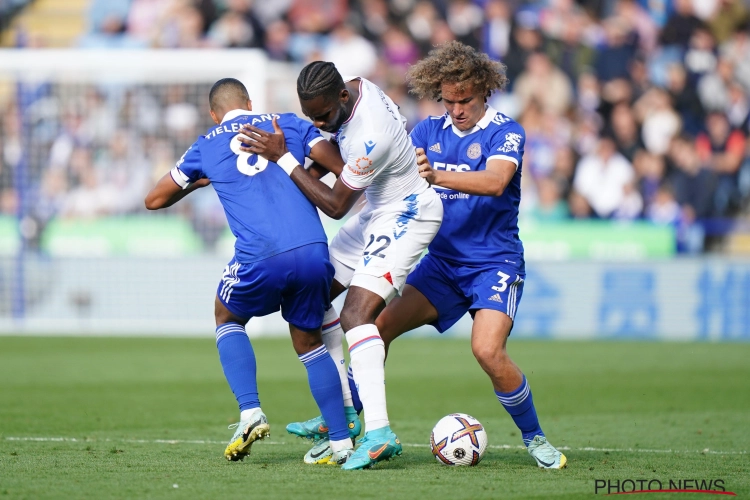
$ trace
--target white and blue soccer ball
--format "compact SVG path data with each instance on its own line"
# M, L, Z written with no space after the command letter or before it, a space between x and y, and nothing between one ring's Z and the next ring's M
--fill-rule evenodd
M484 456L488 443L487 433L481 423L476 419L469 415L461 413L455 413L443 417L433 428L430 440L432 452L438 462L444 465L457 466L473 466L478 464Z

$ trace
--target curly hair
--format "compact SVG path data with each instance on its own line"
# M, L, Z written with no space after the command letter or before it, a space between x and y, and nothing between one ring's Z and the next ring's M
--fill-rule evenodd
M488 55L477 51L473 48L457 41L450 41L430 51L427 57L423 59L409 69L406 76L410 91L418 97L438 100L442 98L441 87L443 83L473 84L473 90L489 95L493 90L501 90L508 84L508 79L505 73L506 67L501 63L490 59Z

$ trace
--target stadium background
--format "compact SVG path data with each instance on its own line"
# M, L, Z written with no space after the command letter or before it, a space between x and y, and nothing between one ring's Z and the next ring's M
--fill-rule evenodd
M197 191L166 212L149 213L142 207L146 191L211 123L206 103L209 86L218 78L235 75L248 85L256 111L298 111L294 82L301 66L314 59L334 60L342 73L366 76L378 84L399 104L411 127L429 114L443 114L440 104L414 100L404 86L404 71L434 45L454 38L470 44L507 64L511 87L489 100L494 107L518 120L527 130L520 229L527 253L527 281L514 335L547 338L628 338L750 340L750 143L747 139L750 108L750 7L742 0L551 0L544 1L288 0L265 2L241 0L0 0L0 118L0 332L213 336L213 297L221 271L232 254L232 242L219 201L210 188ZM278 315L252 320L250 335L283 335L287 328ZM467 317L448 333L468 335L470 323ZM329 236L340 224L326 219Z

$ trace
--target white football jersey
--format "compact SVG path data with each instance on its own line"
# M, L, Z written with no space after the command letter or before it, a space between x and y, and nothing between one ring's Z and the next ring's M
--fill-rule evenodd
M400 114L397 106L383 91L370 81L359 77L348 77L345 81L359 80L359 96L351 116L341 127L335 136L343 159L346 163L339 179L353 190L364 190L368 202L375 207L402 200L412 194L420 194L430 186L418 173L415 151L404 126L406 120Z

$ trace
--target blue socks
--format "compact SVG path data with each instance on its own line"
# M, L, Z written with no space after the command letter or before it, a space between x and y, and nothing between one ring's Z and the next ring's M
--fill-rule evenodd
M351 365L348 368L348 382L351 393L352 400L354 408L358 416L362 412L363 408L363 405L359 396L357 387L354 381Z
M533 403L532 395L527 381L524 375L523 380L519 388L509 393L503 393L495 391L498 399L511 416L522 434L524 444L528 446L535 436L539 435L545 436L539 424L536 412Z
M249 339L243 326L236 323L226 323L217 327L216 332L216 340L221 364L226 378L233 393L239 405L240 411L260 407L256 377L256 359Z
M307 369L309 385L313 396L329 429L329 437L331 441L337 441L349 438L348 425L345 415L341 383L338 370L324 344L316 349L299 357Z

